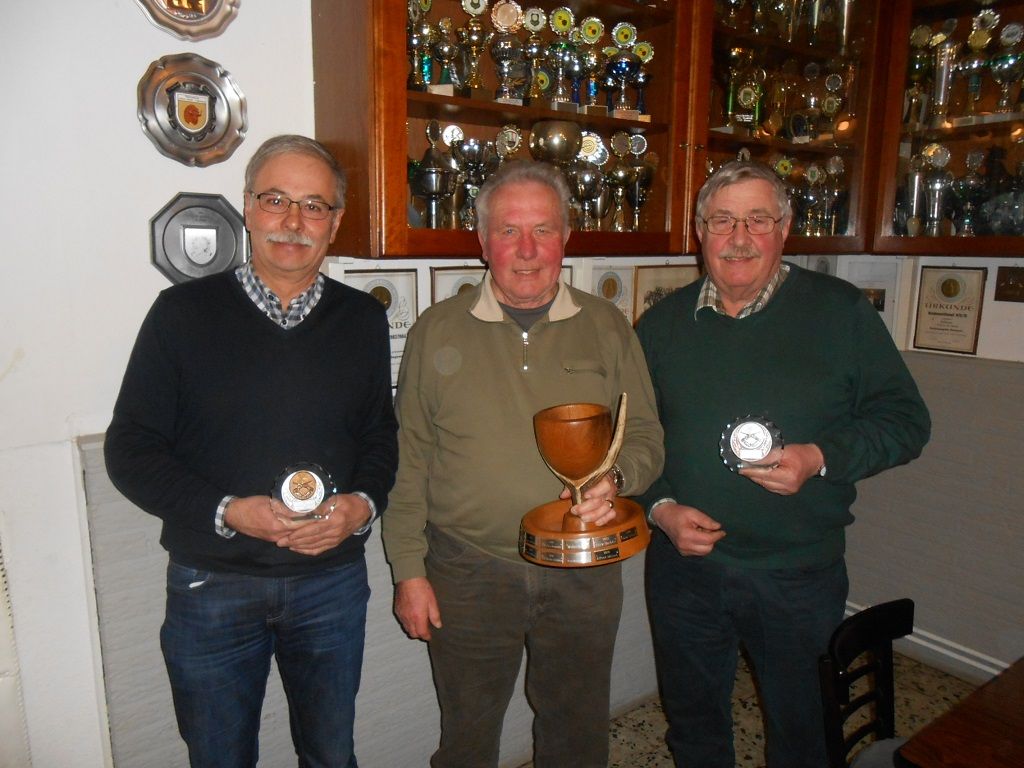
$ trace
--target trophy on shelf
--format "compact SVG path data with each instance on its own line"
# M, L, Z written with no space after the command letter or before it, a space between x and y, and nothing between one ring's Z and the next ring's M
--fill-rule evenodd
M604 24L598 17L592 16L586 18L581 22L579 30L581 39L587 45L579 52L579 61L585 77L585 92L581 94L579 111L585 114L607 115L607 105L598 103L601 77L606 69L607 57L598 44L604 33Z
M577 47L569 40L569 35L573 28L575 18L572 11L566 7L560 7L552 10L548 24L557 37L547 46L547 60L552 69L552 84L549 98L551 110L576 112L579 106L573 101L568 81L571 72L577 64Z
M902 219L903 228L908 236L914 237L920 235L923 225L922 213L924 209L925 191L925 161L920 155L914 155L910 160L905 182L901 190L901 198L897 204L897 224Z
M932 95L929 113L933 126L941 126L946 122L952 83L953 75L958 63L958 57L961 46L960 42L950 37L956 25L956 19L949 19L944 25L943 32L933 35L932 44L934 55L934 61L932 85Z
M647 110L646 101L646 89L650 82L652 76L650 70L645 66L654 58L654 45L648 42L642 41L634 44L633 51L641 60L641 66L633 76L633 85L637 93L637 102L636 106L639 113L638 119L650 123L651 117Z
M600 167L594 163L578 157L568 168L566 175L572 190L581 207L581 214L578 228L583 231L594 231L596 227L596 220L593 213L595 199L599 198L604 191L605 183L604 175Z
M624 160L630 151L630 135L623 131L618 131L611 136L611 150L616 159L606 173L606 181L612 192L612 217L610 229L616 232L623 232L628 231L625 216L625 194L632 177L632 167Z
M795 92L797 64L795 60L789 58L777 71L773 72L766 89L767 115L762 122L762 129L770 136L784 135L784 131L790 110L790 101Z
M848 54L850 22L852 10L855 0L838 0L835 12L836 29L839 47L839 55L845 58Z
M411 65L407 85L407 90L426 91L432 80L433 60L432 47L437 37L437 29L425 19L423 17L408 28L407 47L410 57Z
M505 162L513 157L518 151L522 143L522 131L515 125L510 124L501 127L498 132L495 139L495 148L498 158L498 165Z
M821 101L821 118L819 130L823 137L831 138L835 134L837 117L844 104L844 100L841 94L844 85L842 75L833 72L826 75L824 79L825 94Z
M522 105L523 101L518 88L512 83L515 71L522 68L525 59L522 42L517 34L523 25L523 11L514 0L499 0L492 9L491 20L498 33L492 40L490 46L490 55L495 63L499 83L495 95L495 101L500 103Z
M767 35L768 25L768 12L767 10L768 0L751 0L752 16L749 31L752 35L759 36Z
M449 96L454 96L456 87L460 85L457 73L454 68L454 63L459 54L459 48L455 41L453 20L449 17L444 17L439 20L436 26L437 34L431 47L432 54L440 66L440 71L436 82L427 85L427 91L434 94Z
M800 192L801 207L804 212L804 228L802 234L806 236L817 237L825 236L827 232L825 219L826 191L824 187L825 175L820 166L815 163L811 163L806 168L804 172L805 183Z
M925 25L919 25L911 31L907 73L907 79L910 84L904 95L904 123L909 126L915 126L924 123L928 108L928 100L926 84L930 81L933 67L933 57L928 47L931 39L931 29Z
M984 153L980 150L971 150L965 158L966 174L954 180L952 187L953 192L961 204L961 211L957 221L957 236L967 237L976 236L975 221L978 206L987 198L987 192L985 180L978 171L984 162Z
M845 170L845 164L841 156L836 155L829 158L825 164L826 179L823 184L823 228L827 236L836 236L839 232L839 224L844 219L842 202L846 192L842 182L842 176Z
M1013 108L1011 101L1010 90L1013 84L1018 82L1024 74L1024 57L1016 48L1024 33L1024 29L1020 24L1011 23L1004 26L1000 34L1001 49L992 57L989 64L992 76L1000 88L1000 95L995 111L1003 113L1011 112Z
M614 520L601 526L585 522L569 512L570 507L582 501L584 491L597 482L612 468L623 443L626 419L626 393L620 398L614 433L609 408L599 404L577 403L554 406L538 412L533 419L538 448L545 463L555 476L570 489L572 499L559 499L533 509L524 516L521 523L519 545L521 555L530 562L557 567L586 567L621 561L642 551L649 543L650 535L641 506L631 500L619 497L613 500Z
M977 113L977 103L981 97L984 71L988 68L989 60L985 50L993 37L989 27L981 25L982 13L973 20L973 28L967 40L968 52L956 63L955 70L956 75L965 79L966 83L966 95L963 108L963 114L970 116ZM993 14L997 20L999 15L992 12L984 15L984 19L990 19Z
M630 173L625 189L625 196L631 207L632 213L631 231L636 232L640 231L641 211L646 201L650 189L654 180L659 161L658 157L655 152L646 153L647 145L646 139L641 134L635 134L629 137L631 158L628 162Z
M944 222L949 209L948 194L951 190L953 179L951 172L946 169L950 156L949 148L935 142L924 147L922 154L929 169L925 175L924 185L925 205L924 235L931 237L938 237L943 235Z
M724 0L721 6L725 12L721 22L731 29L739 29L739 13L745 5L745 0Z
M459 42L464 74L463 89L469 97L490 100L492 95L483 86L480 71L480 60L495 33L491 31L485 31L479 17L487 10L487 0L464 0L462 7L471 16L464 26L455 31Z
M566 120L545 120L532 124L528 145L531 156L536 160L550 163L563 169L579 154L582 143L582 130L578 123Z
M771 0L768 12L770 17L776 24L779 38L786 43L791 43L795 40L798 16L797 4L801 0Z
M464 192L463 200L458 217L459 228L471 231L476 230L477 218L475 202L480 187L488 175L498 167L499 158L494 143L482 141L478 139L459 136L453 140L450 146L451 154L461 174Z
M529 70L527 96L531 103L542 98L546 89L550 84L550 75L544 66L547 54L546 43L540 34L547 25L547 15L542 9L534 7L525 10L523 24L526 30L530 33L523 46L523 53L529 63Z
M611 112L612 117L637 120L640 113L629 101L627 89L643 63L639 56L632 50L637 38L637 28L628 22L620 22L613 29L612 34L616 49L608 58L605 71L616 81L617 92Z
M436 120L430 120L425 128L429 145L422 158L411 174L412 191L414 195L425 199L427 208L427 226L432 229L441 228L441 210L442 202L453 196L458 180L458 172L448 157L438 149L437 145L441 138L440 128Z

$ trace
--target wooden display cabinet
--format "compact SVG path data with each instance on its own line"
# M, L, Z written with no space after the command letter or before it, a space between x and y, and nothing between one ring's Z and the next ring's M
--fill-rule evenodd
M1024 71L1024 41L1006 44L1020 37L1024 22L1024 2L998 2L988 5L962 0L900 0L892 5L892 73L886 94L885 139L880 164L880 185L873 250L880 253L982 256L1006 256L1024 253L1024 147L1024 95L1019 84ZM996 78L1005 81L1005 91Z
M689 144L693 147L691 181L694 194L711 170L742 153L771 165L788 184L794 209L793 225L786 246L786 253L853 253L866 251L872 230L873 192L877 179L877 152L882 105L879 101L887 65L887 50L879 44L879 0L823 0L819 3L796 0L736 0L732 2L699 2L695 11L694 62ZM810 13L821 11L815 23Z
M631 0L537 0L522 7L538 6L548 13L561 5L570 8L577 22L596 15L606 26L600 46L608 46L613 28L622 21L635 25L639 39L654 45L654 56L646 66L651 76L645 99L651 113L649 121L553 111L545 100L525 105L497 103L493 100L432 93L406 88L412 62L407 47L407 5L401 0L369 0L353 3L336 0L312 0L312 23L316 136L336 154L350 175L346 214L331 253L363 257L462 257L480 254L476 232L450 228L423 227L421 203L411 192L409 178L410 161L420 160L428 146L425 128L430 120L458 125L466 136L492 142L504 125L520 128L524 139L515 157L527 157L530 126L541 120L572 120L602 137L606 145L617 130L642 136L660 161L647 201L643 206L640 232L574 231L566 248L569 255L628 254L679 254L687 247L689 186L685 118L689 109L690 24L691 4L672 0L649 0L643 5ZM471 18L457 0L433 0L425 17L433 23L448 16L459 29ZM498 81L489 52L480 59L484 87L493 93ZM492 29L489 9L480 19L488 32ZM547 42L555 38L549 27L543 34Z

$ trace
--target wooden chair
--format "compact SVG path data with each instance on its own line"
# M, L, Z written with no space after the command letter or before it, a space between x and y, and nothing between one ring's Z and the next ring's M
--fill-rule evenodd
M832 635L827 652L819 658L819 675L823 706L828 768L847 768L849 754L861 741L870 736L878 740L893 739L895 732L894 680L892 641L913 632L914 601L904 598L869 607L845 619Z

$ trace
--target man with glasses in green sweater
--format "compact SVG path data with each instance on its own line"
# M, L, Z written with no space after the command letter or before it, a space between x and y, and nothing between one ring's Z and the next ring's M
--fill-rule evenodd
M816 662L843 616L848 587L844 556L844 528L851 523L855 481L918 457L930 434L930 418L916 386L877 311L854 285L781 262L792 213L783 183L762 163L729 162L708 179L697 198L696 225L707 277L675 293L645 313L638 328L655 389L666 442L665 471L643 497L655 533L647 558L649 603L662 698L669 724L667 739L677 765L731 768L734 762L730 700L740 646L747 652L759 685L766 721L766 756L768 768L819 768L826 763Z

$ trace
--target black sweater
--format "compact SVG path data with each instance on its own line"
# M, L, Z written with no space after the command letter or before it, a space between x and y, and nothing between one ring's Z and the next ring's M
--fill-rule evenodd
M313 461L328 469L340 492L365 491L383 513L397 464L396 428L391 399L388 330L384 309L371 296L328 279L320 301L302 323L286 331L256 308L231 272L171 287L160 294L142 325L126 371L105 442L106 466L113 483L134 503L163 520L161 542L176 563L196 568L275 576L302 574L361 557L364 537L351 536L334 549L312 558L242 534L229 539L215 533L215 510L224 496L269 495L275 477L290 463Z

